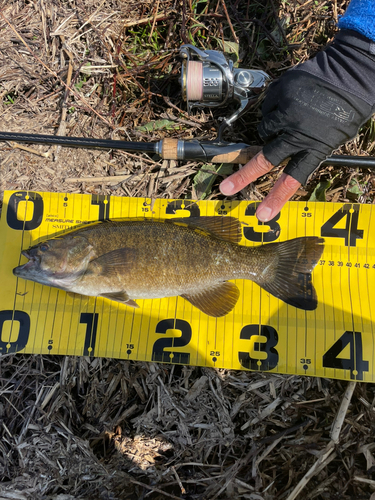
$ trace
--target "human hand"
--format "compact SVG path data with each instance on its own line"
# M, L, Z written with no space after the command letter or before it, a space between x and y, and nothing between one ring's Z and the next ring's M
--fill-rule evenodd
M374 113L375 89L373 82L375 78L375 59L370 40L355 32L344 30L337 35L334 43L311 60L288 71L278 80L271 84L262 107L263 119L259 126L259 134L267 142L262 151L241 169L223 181L220 186L221 192L226 196L234 194L290 157L287 166L271 191L259 206L256 214L259 220L266 222L276 216L283 206L296 191L300 185L306 183L310 175L333 150L356 135L360 126Z
M259 220L265 222L269 221L277 215L285 204L298 189L302 184L286 173L282 173L280 177L276 182L273 188L257 208L256 215ZM258 178L269 172L274 166L265 157L263 152L259 152L256 156L251 159L244 167L227 178L220 184L220 191L227 197L236 193Z

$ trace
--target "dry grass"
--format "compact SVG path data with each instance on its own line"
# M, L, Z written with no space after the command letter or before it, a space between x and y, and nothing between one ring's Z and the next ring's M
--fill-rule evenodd
M375 465L373 437L375 418L374 386L319 379L96 359L15 355L0 358L0 499L72 500L77 499L244 499L259 500L304 498L313 499L369 499L375 490ZM310 57L334 36L336 16L343 12L348 1L264 2L236 0L206 1L86 0L3 1L0 19L0 130L151 141L166 137L214 137L215 117L206 111L188 117L180 95L178 47L189 40L202 47L220 48L220 40L240 41L241 65L267 70L274 78L291 66ZM0 197L5 189L21 189L173 198L196 195L193 180L201 165L195 163L179 166L174 161L155 162L150 158L119 152L72 150L54 147L32 146L27 150L5 143L0 145ZM297 193L296 199L307 199L321 180L331 180L326 200L372 202L375 183L371 172L352 169L340 171L329 167L318 172L308 186ZM235 126L235 138L254 144L259 142L255 131L260 112L258 105ZM357 139L341 149L343 153L368 154L374 146L373 124L368 125ZM239 194L240 199L261 199L279 173L275 171ZM220 197L216 176L209 197ZM158 128L159 120L168 120L168 127ZM81 178L96 177L92 182ZM214 172L214 165L204 167Z

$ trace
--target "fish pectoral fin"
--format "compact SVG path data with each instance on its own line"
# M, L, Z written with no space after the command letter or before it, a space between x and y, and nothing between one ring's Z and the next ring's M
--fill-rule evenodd
M234 283L228 282L223 282L206 289L197 292L192 294L184 294L180 296L187 300L191 303L191 304L209 316L220 317L225 315L232 311L238 300L240 293L238 288Z
M190 227L203 230L208 232L212 235L222 240L235 243L239 243L242 237L242 230L240 222L237 218L230 216L202 216L198 217L175 218L166 220L166 222L181 224L185 224Z
M124 247L125 248L120 248L102 255L96 259L90 262L90 266L101 266L102 272L108 275L118 274L118 272L122 272L127 270L131 267L134 266L137 260L137 253L135 249L128 248Z
M101 294L98 296L111 300L122 303L131 307L138 308L139 308L139 305L133 300L129 298L128 294L124 291L118 291L120 292L106 293Z

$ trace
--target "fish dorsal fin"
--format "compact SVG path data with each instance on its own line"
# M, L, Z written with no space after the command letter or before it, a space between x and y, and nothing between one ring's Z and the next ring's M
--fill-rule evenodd
M238 288L234 283L228 282L223 282L192 294L185 294L181 296L207 315L215 317L220 317L225 315L232 311L238 300L240 293Z
M200 217L190 217L182 218L166 219L166 222L181 224L185 224L190 227L204 230L208 232L219 239L235 243L239 243L242 236L241 224L237 218L230 216L202 216Z
M135 308L139 308L139 306L134 300L130 299L126 291L120 291L119 292L107 293L100 294L100 297L107 298L107 299L122 303L131 307Z
M100 266L103 273L110 275L118 275L119 272L125 272L131 268L136 264L137 260L137 251L134 249L123 247L104 254L90 262L89 267L90 269L90 265L95 266Z

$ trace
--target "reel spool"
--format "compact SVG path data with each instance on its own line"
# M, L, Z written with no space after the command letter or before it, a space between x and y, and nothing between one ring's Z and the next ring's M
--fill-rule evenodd
M181 83L183 98L187 103L189 113L193 107L218 107L237 102L239 106L233 115L224 119L218 130L218 139L220 140L224 130L232 125L247 109L269 80L269 76L264 71L234 68L232 61L227 59L220 51L207 50L203 51L191 45L181 45L180 54L183 59L180 84Z

